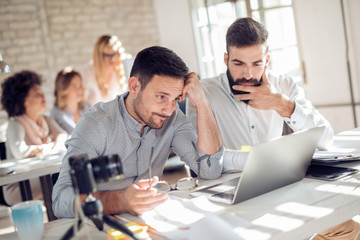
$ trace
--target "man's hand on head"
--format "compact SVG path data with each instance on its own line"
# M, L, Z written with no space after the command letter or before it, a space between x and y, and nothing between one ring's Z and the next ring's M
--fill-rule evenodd
M186 96L190 99L195 106L196 107L200 106L208 101L206 101L206 96L202 87L199 79L196 74L196 73L193 72L188 75L188 77L185 81L185 85L183 91L183 93L179 101L181 101L185 100Z
M221 149L222 143L220 132L218 128L217 123L213 114L212 110L205 93L203 89L199 79L196 74L193 72L189 74L187 79L186 79L182 97L181 97L180 101L184 100L186 96L188 97L195 106L197 114L197 127L198 141L197 146L202 152L206 154L211 155L217 152Z

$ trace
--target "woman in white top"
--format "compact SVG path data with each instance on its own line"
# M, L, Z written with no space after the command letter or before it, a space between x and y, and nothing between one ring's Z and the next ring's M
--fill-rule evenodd
M55 97L55 105L52 109L50 115L58 124L61 128L65 130L69 135L71 135L78 121L83 113L88 109L88 105L84 104L84 89L82 83L82 79L79 73L70 67L66 67L58 73L55 82L55 89L54 93Z
M46 100L41 85L42 80L38 74L30 71L22 71L4 80L1 86L2 88L1 104L8 114L9 120L6 137L7 158L15 158L20 159L30 157L40 156L66 151L64 143L68 136L58 125L54 120L42 114L46 109ZM18 184L12 184L6 186L4 190L5 199L8 204L13 204L20 201L20 192L18 188ZM30 181L34 198L41 196L40 186L38 178Z
M83 85L85 88L85 102L91 106L100 101L106 102L112 100L118 95L126 91L127 87L123 64L121 59L121 55L124 50L121 43L116 36L102 35L97 41L94 47L92 62L84 68L82 73L83 81Z

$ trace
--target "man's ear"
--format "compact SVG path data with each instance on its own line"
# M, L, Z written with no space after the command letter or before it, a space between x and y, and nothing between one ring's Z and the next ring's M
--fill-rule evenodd
M270 56L269 52L266 56L266 65L268 65L270 60Z
M141 86L140 82L138 78L133 76L134 77L130 77L128 81L129 94L136 96L137 94L140 90Z
M228 57L229 57L227 53L225 51L224 56L224 62L227 67L228 64Z

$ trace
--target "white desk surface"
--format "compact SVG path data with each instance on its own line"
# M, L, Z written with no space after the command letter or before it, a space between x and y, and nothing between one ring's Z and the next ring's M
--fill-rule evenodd
M230 206L222 205L226 207L226 211L218 215L232 226L235 232L243 239L308 239L315 233L323 231L331 227L346 221L360 213L360 173L337 181L325 181L306 178L300 181L235 205ZM350 152L360 152L360 128L339 133L335 138L334 144L329 151ZM360 169L360 162L356 161L342 165Z
M227 212L223 218L226 219L230 216L238 216L247 221L251 224L245 227L237 226L236 223L231 223L235 228L238 227L241 236L246 239L307 239L315 233L320 232L350 219L360 213L360 174L358 174L336 181L324 181L305 178L303 180L233 206L227 207ZM336 135L334 143L329 151L333 151L360 152L360 127L354 130L342 132ZM345 165L360 169L360 162L357 161L352 164L343 164Z
M2 175L0 177L0 186L40 177L43 176L59 172L60 170L62 159L65 153L58 153L60 154L55 154L40 158L40 157L29 158L16 160L15 159L1 160L0 167L4 166L9 167L15 171L14 173Z
M320 232L345 221L360 213L360 174L336 181L324 181L305 178L301 181L295 183L238 204L226 207L226 210L218 215L233 227L234 231L239 235L239 239L301 239L307 239L315 233ZM360 128L352 131L343 132L337 135L332 149L342 149L342 151L360 152ZM59 238L71 224L68 219L60 219L46 224L44 239L48 239ZM91 231L97 231L95 235L92 234L92 239L101 238L105 236L103 232L99 232L93 227ZM14 239L15 233L0 236L3 239ZM360 169L360 163L355 161L352 165Z

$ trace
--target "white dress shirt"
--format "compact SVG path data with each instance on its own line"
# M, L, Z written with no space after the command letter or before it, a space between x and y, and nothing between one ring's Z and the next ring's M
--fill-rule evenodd
M84 96L85 102L91 106L95 105L96 103L101 101L106 102L110 101L116 98L117 95L123 93L127 90L127 84L123 85L124 89L122 89L119 83L119 79L117 77L115 73L113 73L112 77L111 82L109 82L108 92L106 96L102 96L100 90L96 81L94 67L92 64L88 64L83 70L81 75L82 75L83 84L84 88Z
M237 150L246 145L252 145L282 136L284 121L295 132L312 128L321 125L325 125L325 130L321 139L318 145L318 149L325 149L333 142L333 131L331 126L327 120L316 110L310 101L306 99L304 89L294 82L290 77L282 75L275 75L269 72L268 75L268 81L278 92L287 96L295 103L295 109L290 118L280 116L275 110L262 110L256 109L241 101L235 99L231 92L226 74L220 74L219 76L201 81L203 87L211 106L219 127L225 149ZM243 161L239 161L234 152L226 151L224 157L224 171L232 169L242 169L247 154L241 153ZM186 114L196 129L196 110L191 102L187 100Z

